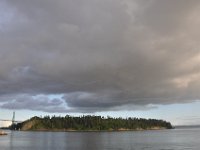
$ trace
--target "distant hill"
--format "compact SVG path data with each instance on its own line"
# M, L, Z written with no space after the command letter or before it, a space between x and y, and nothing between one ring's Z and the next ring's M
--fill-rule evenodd
M13 128L17 129L18 130L23 130L28 131L26 130L45 131L103 131L103 130L107 131L132 130L146 130L167 129L172 129L172 126L170 122L162 121L164 120L133 118L125 118L127 119L119 118L113 118L109 117L105 118L100 116L86 116L76 117L68 116L68 115L64 117L57 117L55 116L51 117L47 116L42 118L38 117L34 117L21 123L16 124Z
M174 126L178 129L181 129L184 128L182 129L187 128L200 128L200 125L176 125L178 126Z

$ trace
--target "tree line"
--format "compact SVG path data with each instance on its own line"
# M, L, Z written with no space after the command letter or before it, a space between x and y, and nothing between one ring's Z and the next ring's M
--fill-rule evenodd
M130 118L111 118L113 117L92 116L88 115L88 116L73 117L73 116L66 115L65 117L58 117L54 116L50 117L51 116L39 117L34 117L21 123L16 124L11 128L14 128L18 130L26 127L26 130L39 130L43 129L48 130L56 130L54 129L61 130L114 130L127 129L131 130L144 129L151 129L157 127L162 128L171 129L172 127L171 123L163 120L150 119L134 118L128 117Z

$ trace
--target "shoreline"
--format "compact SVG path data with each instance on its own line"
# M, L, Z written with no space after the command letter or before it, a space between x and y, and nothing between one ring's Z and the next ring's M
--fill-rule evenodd
M44 129L28 130L20 130L18 131L23 131L27 132L25 131L38 132L119 132L130 131L134 131L132 132L137 131L150 131L155 130L153 131L162 130L169 130L171 129L163 128L155 128L141 129L143 128L135 129L126 129L120 128L122 129L113 130L115 129L103 130L82 130L66 129Z

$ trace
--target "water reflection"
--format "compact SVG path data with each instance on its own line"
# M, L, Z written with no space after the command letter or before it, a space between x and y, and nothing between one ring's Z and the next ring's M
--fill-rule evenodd
M9 133L8 136L4 136L0 137L0 150L113 150L117 150L115 149L122 150L142 150L146 149L150 150L171 149L178 150L187 149L200 150L200 144L198 139L200 138L200 128L195 130L176 130L154 131L132 132L63 132L18 132L14 131Z
M103 149L102 135L103 134L99 132L97 137L97 133L95 132L65 132L67 133L59 132L18 132L14 131L9 134L9 140L8 138L9 143L7 147L9 147L9 150L16 150L16 148L20 148L20 150L25 150L29 149L33 150L37 149L46 150L44 149L52 150L77 149L86 150L93 149L98 150Z
M97 150L101 150L103 147L102 139L102 135L99 131L98 136L94 136L98 133L94 132L84 132L81 134L76 134L76 137L74 139L74 146L76 143L77 147L78 148L84 150L92 149ZM72 148L73 147L69 147L70 145L69 146L68 144L68 148ZM70 138L69 136L68 138Z
M11 130L10 134L9 138L10 136L10 141L9 139L10 143L9 141L10 149L10 150L14 150L13 143L13 132Z

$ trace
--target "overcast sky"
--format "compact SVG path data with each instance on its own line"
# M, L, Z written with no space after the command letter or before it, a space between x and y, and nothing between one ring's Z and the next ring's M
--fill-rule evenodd
M193 107L192 103L197 103L200 98L200 29L199 31L200 21L199 17L200 11L200 0L194 0L95 0L4 0L0 0L0 7L0 111L5 112L19 111L28 112L55 113L59 114L74 113L98 113L115 112L122 115L124 111L132 111L146 113L161 109L161 113L167 113L175 110L182 105L190 107ZM168 111L163 111L173 105L177 107ZM196 118L200 118L200 112L196 114Z

